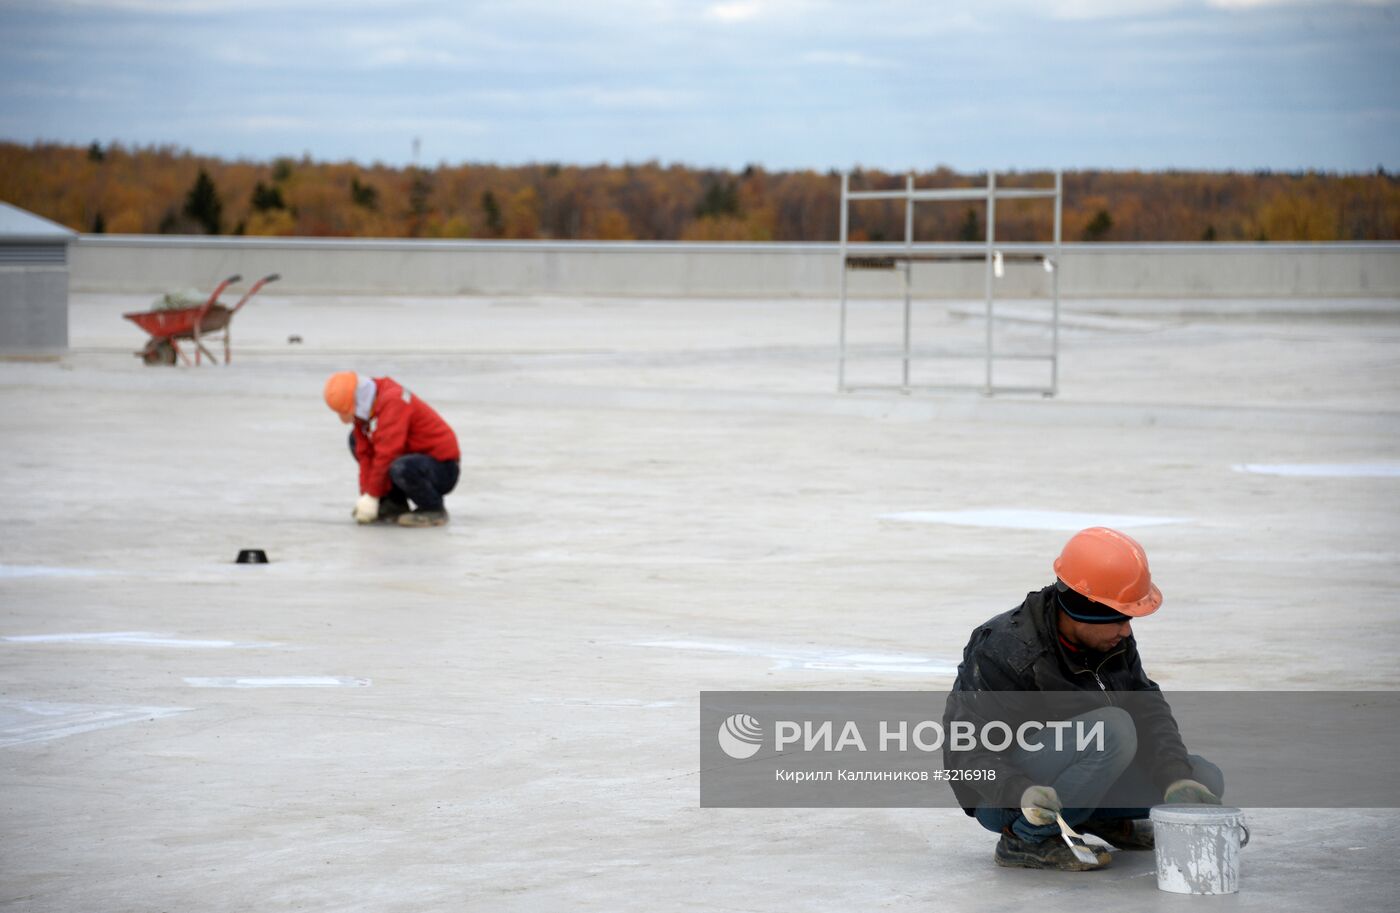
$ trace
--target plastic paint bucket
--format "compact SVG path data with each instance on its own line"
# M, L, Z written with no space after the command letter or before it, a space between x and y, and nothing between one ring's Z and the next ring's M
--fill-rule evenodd
M1225 894L1238 892L1241 848L1250 841L1242 809L1212 805L1180 804L1153 807L1150 813L1154 831L1157 878L1159 890L1184 894Z

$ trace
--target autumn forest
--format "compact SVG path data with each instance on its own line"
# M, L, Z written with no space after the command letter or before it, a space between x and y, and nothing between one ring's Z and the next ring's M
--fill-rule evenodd
M210 159L171 146L131 148L95 143L88 146L0 143L0 199L82 232L381 237L729 241L833 241L838 237L840 180L837 172L769 171L756 165L732 172L653 162L585 166L546 162L512 167L470 163L407 168L286 158L263 162ZM1302 172L1074 171L1064 173L1064 238L1068 241L1148 242L1187 241L1367 241L1400 239L1400 179L1379 169L1363 174ZM976 241L985 236L982 204L928 203L916 206L916 241ZM1004 241L1050 238L1050 206L1036 200L998 203L997 234ZM863 201L852 207L852 240L903 240L903 202ZM915 174L918 187L981 186L986 177L941 167ZM851 189L900 188L904 174L856 169ZM1050 186L1049 172L998 174L1000 185Z

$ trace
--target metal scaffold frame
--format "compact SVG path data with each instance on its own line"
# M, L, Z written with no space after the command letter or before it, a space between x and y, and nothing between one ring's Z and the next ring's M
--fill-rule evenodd
M1021 188L997 188L996 173L989 170L985 187L916 189L913 174L907 175L904 190L850 191L850 172L842 173L839 253L841 257L838 392L848 392L859 389L896 390L906 393L916 390L980 390L987 396L1003 393L1039 393L1049 398L1058 392L1059 314L1059 270L1061 259L1063 182L1061 172L1056 170L1053 189ZM985 380L981 385L911 385L912 341L912 264L981 260L985 262L985 347L982 353L969 353L960 357L982 357L985 361ZM847 384L848 274L851 269L894 269L902 263L903 300L902 376L900 384ZM1051 348L1048 354L998 354L994 348L995 280L1001 276L1006 262L1040 262L1051 275ZM981 201L986 203L986 238L982 253L914 251L914 203L927 201ZM905 237L902 251L890 252L886 245L854 252L848 238L850 202L862 200L903 200L905 204ZM998 199L1053 199L1053 238L1050 244L1016 244L1016 252L996 248L996 203ZM1050 378L1047 386L996 386L993 363L999 359L1049 361Z

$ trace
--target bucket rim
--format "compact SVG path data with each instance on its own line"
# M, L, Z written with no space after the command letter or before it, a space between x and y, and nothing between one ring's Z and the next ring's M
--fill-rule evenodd
M1235 807L1207 804L1184 803L1152 807L1149 818L1155 823L1202 825L1236 822L1243 818L1243 810Z

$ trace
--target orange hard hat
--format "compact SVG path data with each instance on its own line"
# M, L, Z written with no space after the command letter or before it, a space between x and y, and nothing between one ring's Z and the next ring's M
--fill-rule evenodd
M329 408L340 415L342 419L348 421L353 418L355 406L355 396L358 383L358 378L356 372L344 371L331 375L324 386L324 399Z
M1068 541L1054 564L1055 575L1069 588L1093 601L1107 606L1124 615L1137 618L1150 615L1161 606L1162 594L1152 581L1145 551L1137 541L1121 532L1103 527L1093 527L1078 532Z

